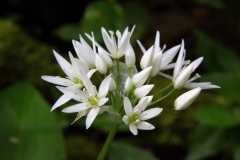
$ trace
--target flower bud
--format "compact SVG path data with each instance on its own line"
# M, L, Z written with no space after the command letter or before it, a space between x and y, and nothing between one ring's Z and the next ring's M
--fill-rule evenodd
M140 65L142 69L146 69L148 67L152 65L153 57L153 46L147 50L146 53L145 52L142 58L141 57Z
M139 87L143 85L145 83L148 78L152 68L152 66L149 67L134 75L132 79L133 84L137 87Z
M125 84L125 89L126 93L129 93L131 90L133 86L133 82L132 82L131 78L128 77Z
M125 62L128 67L132 67L136 64L135 63L136 60L134 51L131 45L130 44L125 54Z
M97 54L96 55L95 63L96 67L101 74L106 74L107 70L107 66L103 59Z
M112 91L116 89L116 85L115 81L111 78L110 77L109 90L110 91Z
M183 110L189 106L197 97L201 91L201 89L202 88L198 87L183 94L176 99L174 103L175 109L176 110Z
M104 50L100 48L98 48L98 52L100 57L103 59L107 66L109 68L113 66L113 61L112 60Z
M144 85L140 87L135 89L134 91L134 95L138 98L142 98L146 96L152 89L154 86L155 85Z
M158 55L154 58L152 67L153 67L150 74L151 74L152 77L156 76L158 73L160 69L161 65L162 57L162 53L158 53Z

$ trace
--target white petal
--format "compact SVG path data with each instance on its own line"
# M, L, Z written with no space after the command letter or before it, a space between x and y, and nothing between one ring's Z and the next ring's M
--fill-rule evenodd
M81 104L77 104L66 108L62 110L62 112L69 113L80 112L88 109L90 107L88 106L84 103L79 103Z
M103 98L99 100L98 105L101 106L105 104L108 100L108 98Z
M145 99L149 100L147 102L147 106L152 102L153 96L147 96L142 98L141 98L138 103L138 104L142 103Z
M148 67L152 65L153 57L153 45L152 47L148 49L146 53L145 53L141 59L140 64L140 65L142 69L146 69Z
M138 129L145 130L152 130L156 128L151 124L147 122L143 121L141 121L137 123L136 126Z
M176 63L174 70L173 77L174 80L178 75L182 67L182 66L184 59L183 60L184 54L184 42L182 39L182 42L180 50Z
M156 56L159 51L160 47L159 49L160 41L160 33L161 32L157 31L156 34L154 46L153 52L154 58Z
M110 91L112 91L116 89L116 85L115 81L111 78L110 77L109 90Z
M146 50L143 46L139 40L137 40L137 42L140 48L144 55L146 52Z
M140 87L139 87L134 90L134 94L137 98L141 98L145 96L151 91L154 86L155 85L144 85Z
M111 74L107 76L102 82L99 88L99 98L103 98L106 97L107 94L109 90L110 81L111 77Z
M107 66L108 68L109 66L109 68L113 66L113 62L111 58L109 57L107 52L104 50L100 48L98 48L98 52L100 57L103 59Z
M150 72L152 68L151 66L147 68L136 74L132 77L132 81L135 86L138 87L142 86L146 81L148 79Z
M177 45L177 46L171 48L163 53L162 57L162 61L161 68L165 67L165 66L171 62L179 50L180 46L181 45Z
M87 77L90 79L93 74L98 70L96 69L92 69L88 72L87 73Z
M188 83L183 87L189 89L193 89L199 87L202 89L209 89L218 88L222 88L216 85L214 85L209 82L202 82L196 83L198 82L194 83Z
M189 91L185 93L180 96L175 100L174 105L176 110L183 110L188 107L188 106L192 104L192 103L197 97L201 91L201 88L196 88L194 89Z
M71 100L71 98L64 94L55 102L56 103L52 106L51 111L52 111L58 107L64 104L70 100Z
M163 109L161 108L154 108L147 110L143 112L139 115L139 119L142 120L147 120L152 118L156 116L161 113Z
M121 58L123 56L125 56L123 55L127 52L126 51L128 48L130 44L129 40L130 36L130 33L128 33L126 37L127 38L122 39L123 41L120 48L119 49L118 54L118 58Z
M72 67L70 63L67 61L61 56L56 52L53 50L54 55L59 64L62 69L66 74L68 73L72 73L71 67ZM66 72L67 70L67 73Z
M203 60L203 57L201 57L197 59L191 63L193 66L193 71L195 71L195 70L200 64Z
M58 88L62 93L67 95L68 97L77 101L78 101L82 102L87 100L88 98L88 94L80 90L76 89L70 89L62 87L57 87L59 86L55 87Z
M101 74L106 74L107 70L107 66L103 59L97 54L96 53L95 65L98 70Z
M86 73L90 72L89 71L88 65L83 61L79 59L75 58L75 61L78 67L78 73L80 69L84 71Z
M151 73L150 73L152 77L156 76L158 73L161 65L162 53L159 53L154 59L152 65L153 69L152 67Z
M148 98L143 98L141 103L139 103L134 107L133 112L138 114L145 110L146 107L148 102Z
M128 116L124 115L122 119L123 122L127 125L129 125L129 120Z
M138 133L137 127L133 124L130 124L129 127L130 131L135 135L139 134Z
M88 129L98 114L100 109L100 107L93 107L88 114L86 120L86 129Z
M176 89L180 89L186 84L189 79L191 74L193 71L193 65L191 64L185 68L177 77L174 82L174 88Z
M111 53L115 53L115 49L112 41L106 31L105 28L102 27L101 30L103 39L105 44L107 48L110 52Z
M125 96L124 101L124 109L127 116L131 116L133 112L132 106L130 101L127 96L126 98Z
M125 89L126 93L129 93L131 91L133 84L132 80L130 80L132 79L128 77L125 84Z
M95 95L96 95L96 92L93 88L93 86L91 82L85 73L81 70L80 69L80 74L85 87L86 87L87 90L90 94Z
M131 45L130 44L126 52L125 57L125 62L128 67L133 67L134 66L136 61L135 54L135 53Z
M41 76L42 79L48 82L59 85L66 86L73 85L74 83L70 80L65 78L50 76Z

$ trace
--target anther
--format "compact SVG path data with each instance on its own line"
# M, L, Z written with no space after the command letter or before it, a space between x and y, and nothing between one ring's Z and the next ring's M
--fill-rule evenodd
M113 37L114 33L113 31L109 31L109 32Z
M121 38L121 33L118 29L116 32L117 37L120 38Z

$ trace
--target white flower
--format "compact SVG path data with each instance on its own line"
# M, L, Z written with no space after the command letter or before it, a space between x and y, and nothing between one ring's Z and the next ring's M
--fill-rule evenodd
M137 41L144 55L143 56L140 63L142 69L144 69L150 66L152 66L151 76L153 77L156 76L159 71L168 69L173 68L175 64L169 64L175 56L177 53L180 47L180 45L174 47L170 49L163 53L164 48L165 50L165 44L162 49L159 47L160 43L160 35L159 31L157 31L154 45L151 47L146 51L142 44L141 45L140 41Z
M137 103L139 104L133 108L135 109L132 108L132 104L131 103L127 97L125 97L124 100L124 108L126 115L123 116L122 121L127 125L129 125L129 128L131 132L135 135L139 134L137 129L146 130L151 130L155 128L154 126L149 123L145 121L154 117L161 113L162 109L163 108L154 108L144 111L147 106L148 102L148 98L144 99L141 103Z
M69 88L76 89L80 89L84 86L81 75L80 74L80 69L82 69L84 73L86 73L88 78L90 78L92 75L96 70L97 69L93 69L89 71L88 67L85 63L78 59L74 58L70 52L69 51L69 55L72 65L56 52L54 50L53 52L60 66L67 76L66 78L62 78L58 76L47 76L45 75L40 77L44 80L48 82ZM71 98L64 94L64 95L61 96L53 106L51 109L51 111L55 109L65 103L69 101Z
M120 31L116 31L117 40L115 39L114 32L109 30L110 36L109 35L105 29L105 28L102 27L101 30L103 39L107 48L110 53L110 56L115 59L118 59L122 57L126 52L130 44L130 38L133 31L135 27L135 25L130 33L128 30L128 26L124 31L122 35L121 35Z
M193 89L183 94L176 99L174 103L175 109L176 110L183 110L188 107L188 106L192 104L192 103L197 97L201 91L201 88L199 87L194 89Z
M142 86L144 84L148 78L152 68L151 66L147 68L136 74L132 77L132 81L135 86L138 87Z
M167 78L172 79L172 80L174 84L174 88L177 89L186 88L191 89L199 87L202 89L220 88L219 86L213 85L209 82L194 83L190 83L201 76L198 74L197 73L194 77L190 78L191 75L200 64L202 62L203 58L202 56L191 63L185 63L185 54L184 45L184 41L182 41L182 42L179 54L174 68L173 77L165 74L163 73L158 73L161 75L166 77Z
M99 92L97 92L95 86L93 86L91 82L83 71L80 71L85 88L86 86L86 91L77 90L73 90L60 87L58 87L59 90L73 99L82 103L78 104L66 108L61 112L69 113L80 112L89 110L86 121L86 128L88 129L98 114L99 114L100 110L104 104L108 101L108 97L107 99L106 96L109 90L110 81L111 79L111 75L108 75L102 82L99 88Z
M107 72L107 66L103 59L97 54L96 55L95 64L98 71L102 74L106 74Z
M87 43L82 37L80 34L80 42L73 40L72 42L76 53L80 60L81 60L87 64L89 68L95 68L95 62L96 52L94 52L94 51ZM95 48L95 44L93 44L94 49Z

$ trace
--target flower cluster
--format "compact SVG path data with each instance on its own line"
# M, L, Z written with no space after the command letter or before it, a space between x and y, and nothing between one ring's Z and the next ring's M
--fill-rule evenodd
M51 111L57 108L72 99L78 103L62 110L62 112L69 113L78 113L75 121L83 116L87 116L86 121L86 129L90 127L97 115L107 112L113 116L117 123L124 123L129 126L130 131L135 135L139 134L137 129L146 130L151 130L155 127L146 121L160 114L163 109L158 107L154 108L150 107L168 96L176 89L186 88L191 90L178 97L174 102L175 110L182 110L189 106L198 96L202 89L220 88L208 82L197 83L192 81L200 77L198 73L190 79L192 74L202 61L204 57L201 57L192 62L185 60L186 52L184 48L184 41L180 44L165 51L166 46L160 47L160 33L157 31L154 44L146 50L141 43L137 41L143 53L142 58L140 62L141 70L137 70L135 64L136 62L135 53L130 43L130 39L135 27L135 25L130 32L127 26L123 33L119 31L114 32L112 31L107 32L104 28L101 29L103 40L106 47L103 47L95 41L93 33L91 35L85 34L92 42L92 47L80 36L80 41L73 40L73 46L76 53L76 58L69 51L70 63L57 53L53 51L55 57L67 77L64 78L57 76L41 76L42 79L51 83L58 85L57 87L63 94L52 107ZM153 95L148 95L155 85L150 83L152 78L160 75L172 80L171 84ZM98 90L90 79L95 74L101 82ZM157 94L170 88L174 88L162 98L158 99L155 98ZM168 69L173 69L173 77L162 72ZM178 53L178 57L175 63L171 62Z

